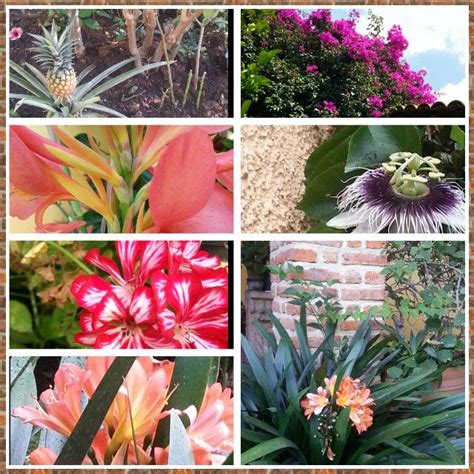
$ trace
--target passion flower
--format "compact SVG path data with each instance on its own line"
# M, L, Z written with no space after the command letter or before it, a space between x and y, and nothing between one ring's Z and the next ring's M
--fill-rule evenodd
M352 232L369 233L378 233L385 230L391 233L420 233L465 232L465 198L463 190L455 183L446 181L444 174L436 167L441 163L439 159L430 156L422 157L415 153L399 152L390 155L388 162L373 170L368 170L359 176L338 195L338 209L342 212L328 221L327 226L342 229L354 228Z

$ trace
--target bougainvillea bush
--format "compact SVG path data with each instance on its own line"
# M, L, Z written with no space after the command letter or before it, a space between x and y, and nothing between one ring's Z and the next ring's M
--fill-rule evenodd
M133 349L156 348L185 349L228 348L228 275L226 244L203 246L197 241L137 241L69 243L49 242L16 242L12 244L11 260L12 264L10 296L10 333L12 347L80 347ZM218 252L224 256L222 261Z
M232 376L231 359L223 357L178 357L173 360L160 360L150 357L40 357L15 357L11 359L10 376L10 465L58 465L219 465L229 461L233 448L233 401L231 385Z
M359 16L357 11L352 11L348 19L332 20L330 9L320 9L307 13L294 9L275 10L243 10L242 18L242 114L250 116L321 117L375 117L388 116L393 110L409 105L432 104L437 99L430 85L425 82L426 70L414 71L403 57L409 43L403 34L402 25L392 25L385 38L381 33L383 18L371 15L367 34L361 34L356 29Z

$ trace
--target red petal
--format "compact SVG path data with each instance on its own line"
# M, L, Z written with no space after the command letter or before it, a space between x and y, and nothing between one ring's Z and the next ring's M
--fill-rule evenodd
M198 299L203 289L199 280L195 275L189 274L177 274L168 276L168 283L166 287L166 295L168 303L177 311L177 319L181 320L181 317L186 318L189 311L190 311L194 301Z
M144 243L137 241L120 241L115 244L116 246L117 254L120 261L123 273L125 280L129 281L134 277L135 273L136 263L139 257L143 250Z
M165 308L167 304L166 292L165 291L168 281L168 276L160 272L155 272L152 276L151 281L151 285L153 289L158 311Z
M156 307L153 296L153 290L149 287L139 287L134 291L129 311L130 316L134 319L137 324L141 324L152 323L156 321Z
M80 276L74 280L71 286L71 292L76 299L79 305L92 313L98 304L99 304L107 293L112 289L112 285L96 275L89 275L87 276Z
M117 266L113 260L109 258L100 255L99 249L95 248L89 251L85 258L86 262L87 262L106 272L113 277L116 281L118 283L125 286L127 282L123 278Z
M197 214L207 203L214 187L216 176L216 160L212 141L204 131L194 128L189 132L181 135L171 142L163 153L162 157L154 169L149 191L150 211L155 225L161 228L165 228L171 224L188 219Z
M148 278L153 271L164 269L166 267L168 258L168 245L166 241L147 241L145 245L141 259L140 276L140 281L143 285L148 279Z
M93 314L93 325L95 329L99 328L110 322L122 322L128 317L120 301L112 291L109 291L95 308Z

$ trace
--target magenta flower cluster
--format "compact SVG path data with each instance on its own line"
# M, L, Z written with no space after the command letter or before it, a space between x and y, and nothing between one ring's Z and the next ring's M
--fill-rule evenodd
M348 79L347 83L352 83L353 74L359 74L359 90L340 90L334 95L319 96L313 110L336 115L343 101L346 108L359 109L358 114L380 117L401 106L427 104L435 102L436 96L430 85L425 82L426 70L414 71L403 57L409 44L403 33L400 25L392 26L385 37L371 34L363 35L356 30L359 13L354 10L348 19L331 20L331 9L318 9L305 16L295 9L282 9L269 22L273 28L270 37L274 44L268 47L280 48L286 45L287 51L278 56L290 62L291 44L296 43L301 73L313 76L321 84L330 84L336 81L342 82L336 71L336 66L341 65ZM355 101L360 102L359 106L354 105ZM364 82L363 78L371 78Z

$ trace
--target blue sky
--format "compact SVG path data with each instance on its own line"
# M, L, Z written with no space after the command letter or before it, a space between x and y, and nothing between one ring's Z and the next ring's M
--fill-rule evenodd
M467 23L468 19L466 9L462 7L442 6L397 6L379 7L375 6L370 9L376 14L384 18L384 34L393 25L398 23L409 42L409 46L404 56L414 71L425 67L428 72L426 79L435 91L442 92L441 100L448 102L455 98L466 100L468 83L465 74L465 63L468 44ZM368 22L368 9L357 9L361 15L357 29L361 33L365 33ZM350 10L346 9L332 9L332 19L348 18Z

